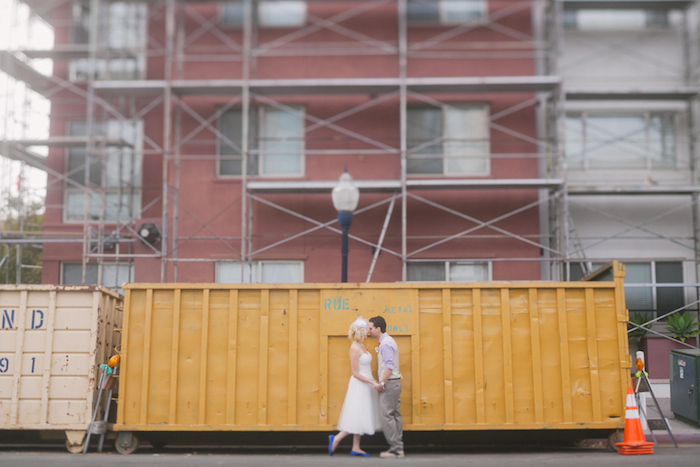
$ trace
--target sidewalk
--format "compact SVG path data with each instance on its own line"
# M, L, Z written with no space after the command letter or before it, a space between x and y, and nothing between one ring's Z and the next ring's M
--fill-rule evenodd
M671 402L670 398L662 398L656 397L663 414L668 420L673 436L677 444L700 444L700 425L686 420L677 419L671 410ZM651 430L645 429L645 433L647 441L653 441L655 436L657 444L666 445L673 445L673 441L665 428L653 430L653 438ZM647 410L648 418L652 420L661 418L650 395L647 400Z

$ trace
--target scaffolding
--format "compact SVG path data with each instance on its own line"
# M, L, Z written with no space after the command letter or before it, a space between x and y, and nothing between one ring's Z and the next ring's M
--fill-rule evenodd
M498 237L511 239L541 250L540 257L496 258L492 261L534 261L540 263L542 279L569 280L572 262L588 273L592 264L608 259L591 256L579 229L574 227L571 212L578 199L593 196L680 196L692 200L695 279L682 285L693 289L700 276L700 228L696 166L697 78L691 65L682 85L617 86L613 88L570 86L561 73L566 14L591 8L678 11L687 19L696 16L695 1L501 0L485 21L441 27L439 33L418 32L407 23L408 0L357 0L343 3L347 7L324 17L309 15L307 23L271 37L261 26L257 1L241 1L241 29L234 34L221 23L220 2L173 0L118 2L107 0L23 1L58 29L71 27L77 8L86 25L80 43L65 41L48 50L22 49L0 51L0 70L67 108L82 102L86 128L83 135L55 135L43 140L21 138L3 141L3 155L48 172L50 190L73 190L82 200L82 234L44 232L44 237L33 241L79 243L82 247L82 273L84 282L89 263L97 263L98 282L102 281L104 260L128 263L139 257L160 260L160 281L178 281L178 265L187 262L214 262L218 259L181 254L186 243L216 240L243 266L276 247L321 230L340 233L333 219L315 219L276 201L283 196L330 194L336 178L271 181L248 174L256 149L248 146L253 130L253 106L262 104L288 113L294 109L281 96L344 96L354 103L334 115L306 115L305 136L321 127L341 134L352 148L306 149L305 156L391 156L398 160L397 176L376 180L356 180L362 194L372 194L373 202L356 213L385 209L374 240L351 234L350 239L373 248L374 256L365 280L370 281L381 252L399 259L402 265L401 279L406 281L406 264L433 248L488 228ZM567 105L587 101L674 101L686 106L690 175L685 183L640 184L594 183L572 177L563 152ZM435 107L449 106L454 96L509 95L509 105L490 115L490 129L536 149L526 153L490 153L491 160L521 159L537 161L539 176L526 178L412 178L406 168L416 153L408 145L407 112L413 102ZM240 195L221 208L228 211L235 204L240 212L240 235L222 235L210 226L218 215L204 220L186 209L181 200L190 195L182 185L182 163L211 156L190 155L187 150L204 131L231 146L238 146L216 125L223 114L234 107L242 110ZM360 76L258 78L273 59L307 59L322 57L332 63L343 57L388 57L395 59L396 69L387 76L369 78ZM472 190L530 190L537 195L504 214L485 221L435 200L433 194L447 191L468 193ZM519 76L415 76L412 64L437 58L447 61L529 61L535 64L532 74ZM473 223L472 227L411 247L410 203L427 206L458 219ZM345 127L342 120L389 103L398 104L398 137L386 140ZM258 246L253 215L263 206L297 218L312 227ZM148 167L161 172L162 185L149 193L140 183L110 185L107 178L112 154L126 166L117 168L120 174L152 159L161 161ZM54 168L30 149L40 145L56 148L79 148L85 152L85 164L72 173ZM110 36L111 18L118 15L127 24L151 21L162 25L163 37L145 36L134 27L135 42L115 42ZM541 218L539 235L529 235L498 227L500 221L532 209ZM537 137L501 124L498 120L525 109L537 109ZM395 34L373 35L355 26L363 19L388 15L395 21ZM32 59L49 58L81 81L43 75L31 68ZM191 68L230 62L230 75L208 79L192 78ZM142 141L130 137L130 125L158 114L163 129L144 131ZM146 220L160 224L160 248L140 237L137 224ZM400 211L400 248L389 248L384 242L395 208ZM528 35L508 24L510 16L532 11L533 31ZM501 35L501 41L464 40L465 34L478 28ZM182 235L182 215L195 219L203 236ZM163 61L162 76L146 77L143 66L149 60ZM192 104L197 99L215 99L221 104L208 114ZM697 38L684 33L682 48L692 55ZM651 233L659 239L673 243L688 243L669 234ZM321 32L344 39L327 42L312 39ZM627 225L629 231L644 229L644 222ZM185 117L196 122L195 127L182 125ZM85 175L83 184L76 180L75 173ZM149 249L145 253L134 251L143 244ZM98 172L99 180L91 179L91 170ZM123 178L140 181L139 175ZM162 140L151 136L162 132Z

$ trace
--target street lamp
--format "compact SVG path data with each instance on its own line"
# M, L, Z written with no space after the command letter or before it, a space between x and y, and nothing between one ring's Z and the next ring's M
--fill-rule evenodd
M352 184L352 178L346 169L339 178L339 183L332 191L332 196L333 204L338 213L338 221L342 231L342 244L341 251L342 259L341 282L347 282L347 267L348 245L348 232L352 222L353 212L357 207L359 200L359 189Z

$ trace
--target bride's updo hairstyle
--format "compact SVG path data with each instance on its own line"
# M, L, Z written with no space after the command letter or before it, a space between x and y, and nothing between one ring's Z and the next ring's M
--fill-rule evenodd
M360 343L366 338L367 334L367 322L360 316L352 323L348 332L348 338L356 342Z

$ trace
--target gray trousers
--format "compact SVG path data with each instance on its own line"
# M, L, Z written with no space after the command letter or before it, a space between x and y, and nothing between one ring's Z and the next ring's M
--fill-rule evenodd
M392 451L403 450L404 448L402 435L403 435L402 417L399 410L400 406L400 396L402 388L401 379L387 381L385 385L385 391L379 394L379 405L382 428L386 440Z

